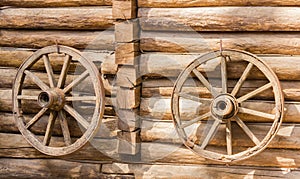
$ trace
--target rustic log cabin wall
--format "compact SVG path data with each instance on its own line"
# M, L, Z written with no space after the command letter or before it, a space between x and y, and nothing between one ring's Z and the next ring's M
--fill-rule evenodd
M172 177L231 177L243 178L247 176L288 177L299 177L299 165L300 106L297 102L300 98L300 87L299 14L299 2L290 0L246 1L239 0L225 1L198 0L194 1L182 0L178 1L148 0L85 0L2 0L0 4L1 8L0 15L0 112L0 160L1 166L0 175L7 177L127 177L143 177L148 178L158 176L167 178ZM223 47L244 50L257 55L266 61L276 73L281 82L284 95L286 100L284 122L277 135L265 151L249 159L235 163L229 166L199 157L182 145L172 124L170 104L173 85L180 72L195 58L206 52L220 49L220 38ZM12 84L18 68L25 59L38 49L55 44L65 45L78 49L98 66L101 72L106 94L105 111L102 127L92 142L75 153L62 157L53 157L42 154L25 141L15 125L12 112ZM264 135L263 131L271 125L269 120L245 116L247 124L259 138ZM239 95L241 95L258 88L265 82L261 74L253 72L250 76L252 81L245 83ZM272 107L268 102L274 98L268 90L258 96L256 102L250 102L246 105L264 108L271 113ZM233 125L235 145L242 149L249 147L249 139L238 126ZM229 89L233 88L245 65L237 63L229 66ZM187 101L182 109L187 119L197 115L198 104ZM215 147L226 146L225 134L218 133L211 143ZM43 80L47 75L43 66L38 64L33 67L38 72L38 76ZM35 107L28 103L24 116L30 118L35 111ZM35 93L37 86L32 83L26 83L27 93ZM194 88L191 84L190 92L195 93L199 92L208 93L204 87ZM73 136L81 135L75 124L70 124ZM41 123L32 130L39 132L47 125ZM53 66L54 72L59 71L62 65L59 61ZM62 137L61 131L52 131L57 138ZM115 102L117 108L112 107Z

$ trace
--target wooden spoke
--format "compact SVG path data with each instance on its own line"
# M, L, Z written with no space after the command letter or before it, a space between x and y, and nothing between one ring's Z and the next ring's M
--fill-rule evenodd
M227 70L226 57L221 57L221 70L222 86L222 93L227 93Z
M243 84L248 76L253 66L253 64L251 63L249 63L246 68L239 80L235 86L231 93L232 96L236 96L240 89Z
M258 111L246 108L240 107L239 110L240 113L243 113L252 115L265 118L274 120L275 119L275 115L271 114Z
M57 112L51 112L49 117L48 124L46 130L46 132L44 138L43 143L45 146L49 146L52 133L56 118L57 118Z
M201 145L200 148L201 149L205 149L205 148L209 143L214 136L219 127L220 123L220 121L216 119L215 120L208 133Z
M48 55L43 55L44 64L46 69L46 70L49 80L50 87L53 88L55 87L55 82L53 70L50 62L49 57Z
M38 100L38 96L33 96L23 95L19 95L18 94L17 99L22 100Z
M44 91L48 90L49 88L49 86L48 86L38 77L28 70L25 70L24 73L36 84Z
M207 112L209 113L204 114L189 121L184 123L185 124L180 125L179 127L182 129L187 127L197 122L207 118L211 116L211 112Z
M246 100L251 98L256 95L270 88L271 86L272 88L272 84L271 82L267 84L247 94L237 99L237 102L240 103Z
M42 108L31 120L27 123L25 127L27 128L25 129L28 129L32 127L46 112L48 109L46 108Z
M62 88L64 87L67 75L67 73L69 69L72 58L70 55L66 55L66 58L65 58L63 66L61 72L58 82L57 86L58 88Z
M77 119L77 123L78 122L86 129L88 129L89 124L77 111L70 106L69 105L65 105L64 108L65 111L68 112L71 116L75 118L76 121Z
M235 116L235 117L237 123L244 131L255 144L258 145L260 144L260 141L258 139L246 125L238 116Z
M231 121L229 118L226 123L226 137L227 149L227 153L228 155L232 155L232 132Z
M64 111L60 110L62 111L59 111L59 119L63 135L64 139L66 145L68 146L72 144L71 139L71 137L69 129L68 124Z
M69 92L72 88L81 82L86 78L88 77L89 73L87 70L84 72L77 78L71 83L66 87L63 89L64 94L65 93Z
M203 75L196 69L194 69L193 72L202 83L213 95L214 96L218 94L218 93L211 85Z
M65 97L66 101L95 101L97 99L96 96L74 96L70 97Z

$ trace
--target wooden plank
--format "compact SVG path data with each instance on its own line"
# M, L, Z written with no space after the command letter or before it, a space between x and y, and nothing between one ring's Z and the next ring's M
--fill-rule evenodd
M139 23L138 19L132 19L134 20L129 20L121 22L117 22L115 25L115 36L116 42L123 43L133 42L137 40L139 40Z
M140 134L140 130L138 130L133 132L119 131L118 134L118 142L119 140L118 149L118 153L120 154L131 155L135 155L139 153L141 148Z
M139 8L138 13L140 20L141 30L156 30L158 29L164 31L299 31L300 28L299 23L300 19L292 18L300 15L299 11L299 7L218 7L220 8L212 7L203 7L199 8Z
M142 98L141 100L140 111L141 109L140 115L145 118L150 118L164 120L172 120L172 116L170 106L171 98L165 98L153 97L151 98ZM183 99L181 102L180 108L181 114L181 118L185 120L190 120L195 118L201 114L208 112L211 103L204 104L206 103L199 103L191 100ZM274 109L274 102L255 100L257 101L249 101L242 103L242 107L243 107L271 114ZM298 111L300 106L296 101L295 103L291 102L286 102L285 107L286 109L283 121L286 122L299 122L299 118ZM238 114L244 121L251 122L272 122L273 120L263 118L246 114Z
M14 80L16 76L18 70L14 68L1 68L0 66L0 74L2 74L2 75L0 79L0 84L1 88L12 88ZM103 78L102 80L104 85L105 93L108 96L113 95L112 92L112 88L113 78ZM91 84L86 81L84 82L83 83L87 86L82 87L78 87L75 91L80 92L86 92L91 93L92 89L93 89L92 84ZM31 81L29 80L25 80L25 82L23 84L23 88L30 89L38 89L37 85ZM38 72L33 73L43 81L45 81L48 86L47 76L46 73ZM71 75L71 74L67 76L67 80L66 83L67 85L71 83L71 81L77 77L79 75ZM55 74L55 79L58 80L59 76L59 74Z
M171 54L151 53L146 54L142 54L140 60L140 69L141 75L149 77L177 77L185 68L189 64L194 60L198 58L204 54ZM296 67L300 66L300 61L298 56L272 55L258 55L261 59L267 63L276 74L280 80L300 80L300 69ZM227 62L228 79L239 79L248 65L246 61L234 62ZM213 64L210 66L205 66L198 68L201 72L209 73L210 72L216 72L214 73L210 73L209 76L211 78L220 78L220 68L212 68ZM265 78L263 74L255 67L251 71L247 79L261 79ZM232 57L231 60L238 59L236 58Z
M0 111L5 112L11 112L13 107L12 94L12 90L10 89L0 89ZM25 114L29 114L38 113L41 108L35 100L23 100L22 104L22 109ZM88 106L85 105L87 104L81 103L79 104L73 103L75 106L77 111L81 114L92 114L90 113L94 111L94 105ZM114 114L114 109L113 109L111 100L108 96L105 101L106 105L104 114L108 115L113 114ZM34 96L38 96L38 94L42 91L38 90L28 89L30 90L23 90L23 95Z
M164 164L133 164L115 163L110 164L104 164L102 167L102 172L112 174L112 173L127 174L133 174L137 178L157 178L155 177L164 178L209 178L207 177L216 178L235 178L239 179L248 178L268 178L272 179L279 178L296 178L299 174L299 169L295 169L289 172L283 170L279 168L263 167L232 166L216 165L188 165L174 164L170 165Z
M0 19L0 28L9 28L18 29L16 28L25 29L64 29L97 30L110 28L113 24L112 12L112 8L102 7L82 7L78 8L74 7L69 7L67 8L6 8L1 10Z
M137 130L141 125L141 120L139 117L139 113L138 109L133 109L129 110L123 109L119 109L115 111L118 117L118 129L122 131L132 132Z
M113 17L114 19L125 20L132 19L137 17L137 12L136 7L137 9L137 4L136 0L112 0L113 2Z
M153 121L149 120L143 120L141 130L141 140L144 142L174 143L182 144L182 142L178 136L172 121ZM297 124L293 124L283 123L279 129L278 133L268 146L268 148L275 148L295 149L295 150L300 148L300 142L298 141L299 135L300 126ZM234 122L232 122L232 144L233 148L239 147L249 147L254 146L252 142L242 129ZM257 138L262 139L266 136L266 132L270 129L272 123L245 123L249 128L257 137ZM225 132L226 128L226 124L221 124L219 129L215 136L208 145L219 146L226 147L226 134ZM188 133L192 136L193 135L195 139L199 139L203 134L204 136L205 126L198 122L197 126L196 124L187 129ZM205 124L205 122L202 123Z
M42 48L46 46L54 45L57 43L61 45L69 46L78 49L84 49L103 50L114 51L114 32L109 30L103 31L56 31L38 30L34 31L30 30L4 30L0 29L0 39L1 37L0 45L3 47L9 47L32 48Z
M137 86L142 82L141 77L139 72L139 68L136 64L136 66L131 66L126 65L122 66L119 66L119 67L116 79L116 85L121 87L132 88L136 87Z
M71 161L56 159L36 159L32 160L20 159L1 159L0 162L1 169L0 170L0 177L3 178L77 178L86 177L93 178L97 178L101 176L100 172L101 164L96 164L79 162Z
M116 45L115 58L115 63L121 65L138 65L139 57L139 43L119 43Z
M27 49L27 50L15 48L8 48L0 47L0 56L1 54L0 62L0 66L5 67L14 67L16 68L20 67L22 63L32 55L35 51L34 49ZM89 60L95 63L96 66L102 70L100 71L104 74L116 74L117 69L117 65L114 63L115 59L115 55L107 52L108 53L103 53L96 51L84 51L83 50L82 55ZM62 68L65 55L63 54L51 54L49 57L51 62L52 68L54 72L60 72ZM35 65L31 67L31 69L45 71L45 66L43 62L42 61L38 61ZM72 63L69 68L69 72L74 72L76 68L76 65L80 65L77 63ZM73 60L78 60L77 57L73 57Z
M31 0L3 0L0 2L0 6L6 6L25 7L60 7L87 6L111 6L112 4L112 0L87 0L83 1L73 0Z
M116 100L116 104L118 109L133 109L137 108L140 104L140 93L141 89L140 86L139 86L131 89L119 87L117 89Z
M189 7L197 7L218 6L299 6L300 2L292 0L266 0L262 1L258 0L233 0L229 1L223 0L192 0L194 1L186 0L179 0L175 1L169 0L138 0L138 3L139 7L163 8L172 8L176 7L180 8Z
M299 55L300 40L299 35L297 32L292 33L288 32L282 32L278 33L272 32L252 32L218 33L208 32L204 33L188 32L157 32L141 31L141 42L140 47L143 52L147 52L151 51L158 52L185 53L206 53L213 50L220 50L220 39L222 39L222 44L224 49L234 49L245 50L251 53L258 54L276 54Z
M148 80L143 83L142 93L142 97L147 98L157 96L166 97L170 97L172 93L175 80L173 77L168 79L152 79ZM282 91L284 95L285 101L300 101L299 94L299 87L300 83L297 81L281 81ZM212 97L210 92L201 84L190 79L184 86L183 90L187 93L195 96L199 96L201 94L202 97ZM266 81L262 80L247 80L244 84L240 91L238 92L237 96L239 97L244 95L266 84ZM269 100L274 100L274 94L270 88L254 97L254 99ZM228 91L230 92L233 90L234 86L237 82L237 80L228 80ZM215 81L215 83L220 85L220 81L215 79L211 79L210 82Z

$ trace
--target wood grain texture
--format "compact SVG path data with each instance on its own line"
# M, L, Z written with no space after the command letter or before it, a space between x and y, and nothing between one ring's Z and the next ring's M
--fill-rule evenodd
M30 49L10 48L6 48L0 47L0 66L3 67L13 67L17 68L21 66L22 63L33 54L36 50L34 49ZM115 60L115 58L114 54L108 53L110 52L103 53L95 51L84 51L83 50L82 55L89 60L95 63L96 66L100 69L103 74L116 74L117 68L117 66L118 65L114 64ZM52 68L54 72L60 72L62 68L64 55L58 54L52 54L50 57ZM43 62L41 60L35 64L31 69L35 70L44 71L45 71L45 67ZM76 69L76 63L72 63L72 64L69 68L69 72L74 72ZM79 60L77 59L72 59L75 60Z
M170 103L171 99L169 98L151 97L153 98L142 98L141 100L140 111L141 109L140 115L145 118L164 120L172 120L172 116L170 107ZM209 104L211 103L206 104L198 103L187 99L183 99L180 107L181 113L181 119L190 120L196 118L199 114L203 114L209 110ZM272 114L272 110L274 109L274 102L256 100L254 101L244 102L243 107ZM297 102L293 103L294 102L286 102L285 105L286 110L283 121L286 122L293 122L297 123L300 119L298 113L300 106ZM238 114L244 121L251 122L272 122L273 120L261 118L262 117L253 116L245 114Z
M79 0L3 0L0 2L0 6L5 6L24 7L64 7L83 6L111 6L112 4L112 0L83 0L85 1Z
M8 8L1 10L0 19L0 28L27 29L78 29L82 30L84 29L93 30L98 30L110 28L113 24L112 13L112 8L94 7L83 7L79 8L73 7L74 8L68 8Z
M172 122L173 121L153 121L149 120L143 120L142 124L141 137L142 141L145 142L175 143L182 143L176 132L176 130ZM278 132L278 133L268 146L268 148L300 149L300 142L298 141L299 135L300 126L297 124L293 124L283 123ZM249 147L254 146L252 142L242 129L234 122L232 126L233 135L232 133L233 147L243 146L241 147ZM266 136L266 132L270 129L272 123L246 123L250 130L260 139L264 138ZM226 147L226 143L225 124L222 124L219 129L215 136L210 143L210 145ZM205 126L201 126L199 122L199 124L192 127L188 130L191 135L199 139L203 134ZM196 136L193 132L197 133Z
M170 0L138 0L138 3L139 7L165 8L168 7L172 8L177 7L183 8L186 7L197 7L218 6L299 6L300 4L298 1L290 0L266 0L262 1L258 0L233 0L229 1L225 0L181 0L174 1Z
M293 170L290 172L285 172L279 168L263 167L230 166L216 165L185 165L175 164L171 165L163 164L152 164L154 165L146 164L133 164L115 163L110 164L104 164L102 167L102 171L105 173L113 174L111 173L129 174L133 173L137 178L154 178L158 177L163 179L172 178L180 179L181 178L205 178L209 177L214 178L222 178L227 179L234 178L241 179L249 177L268 178L273 179L283 177L289 178L298 177L299 173L298 169Z
M253 33L248 32L238 33L240 32L230 33L214 33L178 32L157 32L141 31L141 42L140 47L142 51L147 52L159 52L182 53L206 53L213 50L220 50L220 39L222 39L222 45L224 49L235 49L244 50L256 54L275 54L298 55L300 54L298 49L300 48L300 37L299 33L295 32L294 33L286 32L277 33L273 32L251 32Z
M142 54L140 60L140 70L142 75L149 77L177 77L185 68L191 62L199 57L204 54L173 54L151 53L146 54ZM259 55L260 58L267 63L276 74L280 80L300 80L300 69L298 68L300 65L300 57L296 56L264 55ZM240 78L247 65L247 61L241 61L239 62L228 62L227 65L228 75L228 79L236 79ZM251 70L248 79L261 79L265 78L263 74L256 68ZM210 71L220 72L220 68L214 69L207 67L201 70L207 73ZM220 77L220 75L216 75L210 74L210 78ZM238 59L235 57L231 57L231 59Z
M141 28L144 30L157 30L157 29L165 31L298 31L300 28L299 24L300 20L299 18L294 18L300 16L299 7L203 7L199 8L140 8L138 11L138 16L140 19Z
M0 40L1 38L0 45L3 47L12 47L29 48L33 48L35 49L57 44L68 46L78 49L84 49L103 50L114 51L114 32L112 31L55 31L39 30L35 31L31 30L0 30Z

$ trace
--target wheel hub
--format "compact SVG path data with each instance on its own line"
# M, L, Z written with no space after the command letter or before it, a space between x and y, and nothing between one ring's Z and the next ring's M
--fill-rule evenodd
M226 120L236 115L238 111L238 106L235 98L229 94L220 94L222 95L218 95L213 101L211 107L211 109L213 116L217 118L222 120Z
M65 103L65 96L62 90L57 88L52 88L46 91L41 92L38 97L38 103L41 107L45 108L49 108L53 110L58 111L62 109Z

